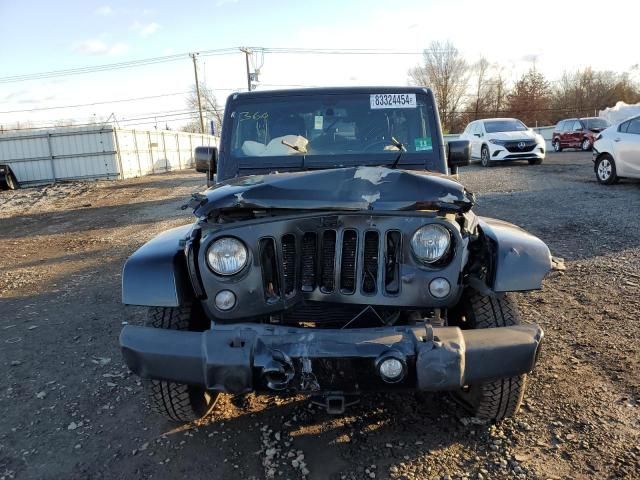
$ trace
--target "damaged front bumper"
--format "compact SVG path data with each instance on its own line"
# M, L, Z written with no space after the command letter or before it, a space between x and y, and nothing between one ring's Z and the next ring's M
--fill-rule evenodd
M457 389L463 386L523 374L531 371L535 365L543 335L542 329L534 324L475 330L462 330L456 327L392 327L342 330L295 328L257 324L217 325L204 332L187 332L126 325L121 333L120 342L124 358L129 368L143 378L157 379L202 386L210 390L233 393L254 391L277 393L321 393L334 392L355 393L371 390L412 389L433 391Z

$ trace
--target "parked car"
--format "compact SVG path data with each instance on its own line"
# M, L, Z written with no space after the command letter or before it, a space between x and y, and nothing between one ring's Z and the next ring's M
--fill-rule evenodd
M537 325L521 322L513 292L539 289L552 264L548 247L538 238L507 222L478 216L472 210L475 197L450 175L469 162L469 142L460 140L444 144L432 91L416 87L380 88L351 87L234 93L227 99L219 149L198 152L208 162L209 180L217 173L217 184L192 198L195 223L164 232L140 248L126 261L122 276L123 303L149 307L145 326L125 325L119 339L126 365L143 378L149 402L155 410L173 421L189 421L208 414L218 393L304 394L331 413L341 413L358 395L372 391L449 391L477 417L496 420L515 415L523 398L527 375L535 365L544 331Z
M469 141L471 146L471 158L480 160L482 166L488 167L498 161L526 160L532 165L541 164L545 157L546 144L542 136L534 132L519 120L511 118L494 118L474 121L468 124L460 138Z
M589 151L592 147L596 137L599 133L611 125L606 119L595 117L587 117L585 118L576 118L563 120L558 123L555 128L552 135L552 146L556 152L560 152L565 148L575 148L584 151Z
M598 182L603 184L610 185L625 177L632 178L640 178L640 116L636 116L617 125L606 129L599 134L593 146L594 171Z

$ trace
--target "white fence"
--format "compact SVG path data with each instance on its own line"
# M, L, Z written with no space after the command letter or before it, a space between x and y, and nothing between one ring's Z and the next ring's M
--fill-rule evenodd
M8 132L0 135L0 163L9 165L18 182L23 185L54 182L60 180L89 179L121 179L194 167L193 150L198 146L217 145L217 138L210 135L196 134L163 130L129 130L97 125L89 127L66 127L44 130Z

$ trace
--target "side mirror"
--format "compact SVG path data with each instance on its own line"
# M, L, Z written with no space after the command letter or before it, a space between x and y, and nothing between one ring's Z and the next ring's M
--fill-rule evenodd
M456 140L447 142L447 162L452 174L456 174L458 167L470 165L470 142L466 140Z
M217 171L217 147L200 146L195 148L194 154L196 171L200 173L208 173L211 178Z

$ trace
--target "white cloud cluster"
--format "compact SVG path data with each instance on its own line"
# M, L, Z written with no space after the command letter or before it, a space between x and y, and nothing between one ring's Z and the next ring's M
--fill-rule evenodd
M131 26L130 29L137 32L141 37L145 38L157 32L160 27L159 23L153 22L146 24L144 24L136 20Z
M74 45L73 50L79 53L89 55L118 55L126 52L129 48L127 44L122 42L112 43L114 44L108 44L99 39L89 39Z

